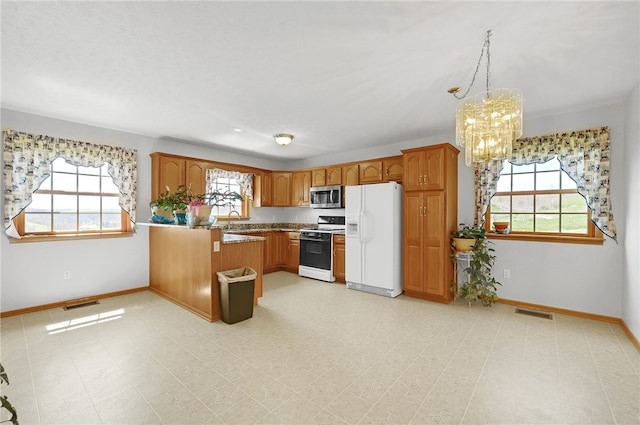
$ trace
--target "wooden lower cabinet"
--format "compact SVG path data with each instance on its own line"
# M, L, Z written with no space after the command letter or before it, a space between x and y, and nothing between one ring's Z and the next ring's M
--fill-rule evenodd
M284 270L294 273L298 273L299 262L300 248L299 232L285 232L285 260Z
M404 244L403 248L404 262L404 290L406 294L443 302L451 302L451 295L448 287L453 278L453 266L449 257L449 239L443 230L445 226L444 214L444 192L429 193L419 192L409 192L404 195L403 217L404 229Z
M284 265L286 260L285 253L286 246L285 241L286 236L285 232L279 231L269 231L267 232L259 232L248 234L252 236L257 236L265 238L264 244L263 263L263 273L269 273L281 270Z
M345 235L333 235L333 265L334 275L337 282L345 283L346 278L345 271Z
M253 241L244 243L224 244L221 229L190 229L185 226L166 226L162 225L149 227L149 286L152 291L200 316L210 321L215 321L221 319L219 284L216 272L248 266L253 268L257 273L254 295L254 306L262 293L262 241ZM216 242L221 245L217 252L214 247Z

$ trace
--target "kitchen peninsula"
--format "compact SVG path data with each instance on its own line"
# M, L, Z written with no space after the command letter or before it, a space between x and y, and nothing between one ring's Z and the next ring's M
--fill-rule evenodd
M219 226L193 229L183 225L147 224L149 228L150 257L149 268L150 289L154 292L196 314L212 322L221 319L219 284L216 272L245 267L250 267L256 271L254 298L254 305L258 304L258 298L262 296L262 282L264 238L257 236L223 234Z

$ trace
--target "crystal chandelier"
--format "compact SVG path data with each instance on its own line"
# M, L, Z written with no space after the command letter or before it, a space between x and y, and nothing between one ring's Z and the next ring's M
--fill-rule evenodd
M486 48L487 67L486 76L486 91L469 98L458 105L456 112L456 144L465 148L465 162L468 167L475 163L504 159L511 154L512 142L522 135L522 92L517 89L499 89L489 92L490 42L491 30L488 30L479 60L469 88L461 97L456 94L460 91L460 87L453 87L447 91L459 99L465 99L475 81Z

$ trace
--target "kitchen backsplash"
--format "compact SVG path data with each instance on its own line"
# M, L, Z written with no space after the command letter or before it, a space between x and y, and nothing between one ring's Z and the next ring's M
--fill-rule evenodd
M320 209L288 207L287 208L273 207L265 207L255 208L251 207L249 223L253 224L262 223L286 223L317 224L318 216L322 215L331 216L345 216L345 209Z

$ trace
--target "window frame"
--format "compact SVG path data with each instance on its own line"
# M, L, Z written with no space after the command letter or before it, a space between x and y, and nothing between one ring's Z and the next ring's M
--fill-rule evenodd
M60 231L30 232L26 232L26 207L20 214L13 219L14 226L21 238L12 240L14 242L30 242L37 241L89 239L111 237L124 237L133 235L133 228L130 219L129 213L120 208L120 228L116 229L94 230L96 229L86 230ZM38 193L50 195L98 196L101 197L119 198L120 194L107 192L69 191L50 188L46 189L39 189L33 192L34 195ZM72 165L75 169L75 174L68 171L58 171L54 170L54 162L50 162L50 175L45 181L51 178L57 173L60 174L75 175L78 183L80 176L87 175L79 171L79 165ZM96 176L100 178L110 176L100 171ZM50 210L47 214L52 218L56 211ZM75 214L77 218L80 212L76 209ZM100 218L103 212L99 212Z
M485 228L487 237L491 239L504 240L512 240L585 244L603 244L604 240L604 235L595 225L591 219L591 210L588 206L585 201L587 221L587 233L553 232L543 232L511 231L507 234L496 233L491 227L491 199L496 196L519 196L523 195L528 196L545 195L580 194L576 189L546 189L536 190L534 186L534 190L502 191L496 191L489 201L489 206L485 214L483 227ZM537 173L545 173L550 170L542 170L538 171L536 167L532 173L536 182ZM510 222L513 222L513 212L509 211ZM567 173L559 167L560 173ZM507 175L512 176L514 175L513 171ZM536 212L534 210L533 214L535 219ZM561 215L562 211L557 214Z
M242 194L242 190L239 183L234 179L236 181L235 185L238 186L238 192L242 198L240 210L234 209L236 211L240 214L240 217L236 216L231 216L231 213L227 214L212 214L218 206L213 206L211 216L216 218L218 220L227 220L231 221L248 220L250 219L249 198L248 194ZM221 177L223 178L231 180L231 177ZM205 182L207 193L209 188ZM241 173L243 172L237 171L233 171L236 172Z

